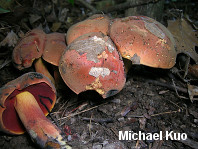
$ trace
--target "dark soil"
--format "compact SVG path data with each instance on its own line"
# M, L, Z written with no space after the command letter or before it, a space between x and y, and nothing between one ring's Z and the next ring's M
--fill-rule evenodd
M173 83L181 88L187 89L187 84L169 70L156 69L143 66L133 66L127 75L127 79L126 84L122 91L112 97L105 99L101 99L101 97L94 92L90 91L77 95L65 86L65 88L57 90L57 102L53 110L48 118L56 122L63 131L67 138L69 144L75 149L117 149L150 148L155 149L159 148L164 149L173 149L192 148L198 140L198 114L197 109L198 105L197 101L191 102L187 93L178 90L178 94L174 89L168 89L165 85L170 86L174 86ZM164 139L160 141L152 140L138 140L119 141L119 131L127 131L151 133L156 133L168 131L173 131L179 133L186 133L188 137L188 142L182 142L179 140L166 140ZM0 149L34 149L39 148L32 141L27 133L17 136L11 136L0 132ZM23 26L28 26L32 28L36 27L40 23L44 23L40 20L32 25L27 22L28 14L25 15L21 25L13 20L7 21L7 16L1 14L1 18L6 22L1 22L5 27L11 27L1 31L1 39L5 38L7 31L12 29L16 31L22 30L25 32L27 28ZM10 62L0 70L0 88L4 84L18 77L26 72L33 71L35 70L31 68L21 71L17 70ZM72 18L73 21L62 26L58 30L58 32L66 32L69 27L72 24L84 19L86 16L82 14L82 7L86 13L90 10L79 5L71 6L71 4L67 4L69 11L68 17ZM7 58L11 60L11 56L13 48L7 47L1 47L0 56L1 65ZM124 16L122 10L119 14L112 13L111 16ZM36 11L36 9L32 9L31 12L27 11L29 13L41 14ZM50 4L51 6L51 1L46 4L41 2L41 7ZM31 8L31 4L23 4L27 8ZM52 25L53 22L49 22L48 26ZM156 84L156 82L160 82L162 85Z

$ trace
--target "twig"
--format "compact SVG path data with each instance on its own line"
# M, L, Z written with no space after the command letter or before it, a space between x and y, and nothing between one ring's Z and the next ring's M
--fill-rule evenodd
M99 119L93 118L88 118L84 117L83 119L82 117L82 120L87 121L93 121L99 123L112 123L113 121L113 119L111 118L107 118L101 119L103 118Z
M92 12L96 12L98 10L84 0L76 0L87 8L91 10Z
M115 11L122 10L135 7L143 5L146 5L150 3L155 3L159 1L160 0L149 0L145 2L142 2L135 4L132 2L127 2L116 5L108 8L105 8L101 10L93 11L93 13L101 13L99 12L107 13Z
M8 57L4 62L4 63L0 65L0 69L1 69L11 62L11 61Z
M145 143L141 140L137 140L136 144L135 149L144 148L148 148L146 143Z
M150 115L152 117L153 117L166 114L170 114L174 113L181 112L181 109L179 109L175 111L171 111L159 113Z
M175 86L175 87L172 85L161 82L154 80L149 80L146 82L153 84L168 88L169 89L175 91L176 88L178 92L182 92L183 93L188 94L188 90L186 88Z
M72 117L76 115L78 115L85 112L92 110L100 106L106 104L104 103L99 105L98 105L85 110L72 114L69 115L65 117L63 117L57 120L59 120L66 119L70 117Z
M171 79L174 87L175 89L175 91L178 97L180 98L180 97L176 88L176 86L174 80L175 79Z
M151 149L158 149L162 148L162 143L163 145L164 140L155 140Z
M183 111L183 108L179 106L179 105L168 99L165 99L168 101Z
M142 115L138 116L140 115L131 115L127 118L143 118L145 116Z
M177 96L181 99L181 98L184 99L188 99L188 98L181 96L180 96L178 92L175 84L174 79L172 79L173 86L175 90Z
M188 146L189 146L194 149L198 149L198 142L195 141L188 138L185 140L180 139L182 140L176 140L178 141Z
M175 67L174 66L171 70L172 73L177 75L182 81L186 83L190 81L186 79L185 78L184 76L181 76L180 72L183 72L183 70L177 70L179 69ZM169 77L172 78L172 76L173 75L169 74ZM185 73L186 73L186 72L185 71Z
M119 138L119 136L117 132L118 131L115 131L112 127L110 128L112 132L116 135L117 138Z
M65 107L62 113L61 117L63 117L67 108L68 107ZM61 108L62 109L66 104L67 106L67 104L69 100L67 100L59 110L59 112Z
M183 110L179 109L175 111L171 111L163 112L159 113L150 115L152 117L153 117L166 114L170 114L180 112ZM138 116L134 115L132 115L128 118L142 118L145 116L142 115L140 116L136 115Z
M190 57L188 55L185 65L185 69L184 67L185 72L183 78L185 78L187 76L188 72L188 70L190 62Z
M91 137L91 127L93 112L91 115L91 118L89 118L89 133Z
M14 1L20 6L24 6L21 4L16 0Z

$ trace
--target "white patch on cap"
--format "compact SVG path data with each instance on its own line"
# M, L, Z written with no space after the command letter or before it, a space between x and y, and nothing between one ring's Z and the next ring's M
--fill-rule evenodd
M102 38L95 36L91 38L93 40L99 44L107 46L110 53L111 52L112 53L113 52L115 48L110 44L110 41L104 41Z
M96 78L100 76L100 75L104 78L106 76L110 75L110 70L108 68L98 67L92 67L90 71L89 70L89 75L96 77Z

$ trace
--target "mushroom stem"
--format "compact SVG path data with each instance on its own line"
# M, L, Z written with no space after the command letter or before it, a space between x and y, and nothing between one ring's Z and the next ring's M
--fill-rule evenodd
M123 58L123 60L125 68L125 73L127 74L131 68L132 66L132 62L129 60L125 58Z
M51 121L46 118L39 105L34 97L30 92L26 91L23 92L16 95L16 100L14 106L18 114L21 121L33 140L34 141L42 148L64 148L68 149L70 148L63 139L62 135L61 137L61 132Z
M49 78L54 85L55 85L55 81L51 74L49 72L42 60L40 57L38 60L37 58L37 60L34 64L36 72L38 72L44 75Z

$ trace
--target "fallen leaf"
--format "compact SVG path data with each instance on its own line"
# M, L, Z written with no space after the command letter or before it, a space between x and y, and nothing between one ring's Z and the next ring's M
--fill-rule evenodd
M189 56L198 64L198 55L195 50L195 46L198 46L198 31L193 29L193 28L190 23L189 23L184 19L179 19L175 20L169 20L168 23L168 28L171 33L172 33L175 40L177 49L177 53L184 53Z
M191 109L189 109L189 113L194 116L194 118L198 119L198 112L195 111Z
M16 45L18 40L18 36L11 30L12 31L8 33L4 40L0 42L0 47L3 46L8 45L10 47L15 47L15 45Z
M61 10L58 16L59 21L61 22L65 22L67 15L67 11L68 13L69 9L65 8Z
M61 24L61 22L57 22L53 23L53 24L51 28L52 31L55 32L60 28Z
M133 111L137 109L138 105L138 103L137 102L133 102L131 105L124 107L124 108L121 112L122 117L123 116L126 116L132 109Z
M166 93L170 91L168 90L162 90L161 92L160 90L158 94L161 95L165 94Z
M193 76L193 77L198 78L198 65L196 64L192 65L190 65L188 69L188 73Z
M4 9L0 7L0 14L5 13L11 12L8 10Z
M145 128L146 122L146 118L144 116L143 118L139 118L139 120L140 128L144 130Z
M198 100L198 98L194 98L194 96L198 96L198 87L193 85L188 84L188 91L189 97L192 103L194 100Z
M0 3L0 7L3 9L11 9L13 7L14 1L15 0L1 0Z
M52 11L53 12L49 13L51 14L46 17L48 23L49 22L54 22L58 19L57 18L54 8L54 6L53 4Z
M29 20L30 24L32 24L39 20L40 18L41 20L41 16L33 14L31 14Z

